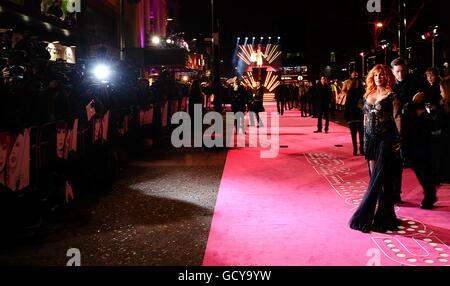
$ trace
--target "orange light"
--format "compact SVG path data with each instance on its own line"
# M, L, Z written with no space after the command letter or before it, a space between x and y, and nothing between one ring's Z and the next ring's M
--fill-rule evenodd
M376 27L381 28L384 26L382 22L378 22L376 25Z

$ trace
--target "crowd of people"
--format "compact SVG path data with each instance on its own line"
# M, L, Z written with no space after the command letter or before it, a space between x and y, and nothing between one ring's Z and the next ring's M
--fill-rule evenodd
M278 113L283 116L285 110L299 109L299 116L318 118L315 133L329 132L329 120L337 110L342 110L349 126L353 147L353 156L363 155L368 162L371 181L363 201L351 221L351 227L365 232L394 230L398 226L393 208L395 203L401 203L402 175L404 168L412 168L424 191L424 198L421 204L422 209L431 209L437 201L437 188L441 183L450 183L450 160L448 147L450 142L450 78L440 78L438 70L430 67L423 76L407 74L407 62L397 58L390 66L378 65L373 68L363 83L356 71L341 86L336 82L330 83L325 75L316 82L304 81L289 85L282 83L274 89ZM163 122L161 107L169 101L180 103L171 108L173 112L181 110L182 97L186 99L186 110L194 117L194 104L202 104L204 112L210 110L214 95L211 82L197 78L190 84L175 81L173 74L163 70L155 83L151 87L147 79L139 78L139 71L130 65L110 59L103 48L99 49L96 57L77 64L50 61L50 54L39 40L30 36L26 36L13 47L9 41L2 41L1 57L5 60L0 63L0 91L2 98L0 109L0 133L21 134L24 129L32 127L53 126L55 135L61 129L74 126L75 122L82 128L97 128L90 125L91 118L103 120L106 114L112 118L106 132L117 135L124 130L124 118L135 114L136 121L142 121L139 112L153 108L151 121ZM250 112L250 125L262 126L258 114L264 111L263 97L265 88L259 81L252 87L237 79L230 85L221 89L222 96L231 102L232 112L243 115L236 120L236 132L245 133L244 114ZM91 72L92 67L100 63L109 65L114 72L109 82L98 82ZM51 154L57 157L64 157L57 147ZM0 180L0 193L5 192L6 185ZM52 144L58 146L57 135Z
M354 73L352 77L352 83L347 91L346 118L351 126L354 154L357 150L356 133L360 133L360 143L369 167L370 183L361 203L350 221L350 228L364 232L374 231L378 232L397 231L400 223L395 214L394 205L402 203L402 174L404 168L412 168L424 192L424 196L420 205L421 209L432 209L437 200L437 187L442 183L450 183L450 157L448 148L450 127L449 98L449 78L440 79L438 70L432 68L428 69L425 77L407 73L407 62L399 57L391 63L391 67L377 65L368 73L365 89Z
M173 73L167 70L162 70L153 85L149 86L149 80L140 77L139 68L114 60L107 55L105 48L99 48L95 57L73 64L50 60L50 55L38 39L32 36L26 36L13 46L11 42L3 41L1 55L4 60L0 63L0 91L2 103L0 105L0 208L3 215L0 225L23 225L18 217L40 218L41 211L62 207L68 203L70 198L82 192L107 188L112 182L127 152L135 152L142 139L151 138L155 146L161 137L163 124L167 125L171 113L185 109L182 104L186 105L189 85L184 82L175 80ZM28 148L29 171L20 174L15 169L19 151ZM93 72L94 67L99 65L107 66L111 69L110 78L100 81ZM7 219L12 214L19 214L13 220Z
M322 133L324 130L327 134L329 130L329 124L330 118L335 117L337 110L342 110L344 101L340 97L341 93L341 89L337 81L330 82L327 76L321 76L320 80L316 81L300 81L294 84L286 84L282 82L275 90L275 98L277 102L277 111L282 116L285 110L291 110L296 108L300 110L301 117L308 117L317 118L317 129L314 133ZM323 120L325 120L325 126L323 126Z
M278 113L283 116L285 110L299 109L301 117L309 116L317 118L317 129L313 133L328 133L330 118L336 109L342 109L350 130L354 156L364 156L368 163L370 179L369 187L359 207L350 221L351 228L365 232L375 231L380 232L398 230L399 222L395 214L394 205L402 203L402 177L404 168L412 168L423 190L424 195L419 207L423 209L432 209L438 200L437 190L440 185L450 183L450 153L448 147L450 143L450 78L441 78L436 68L429 68L424 75L408 74L407 62L399 57L392 62L390 67L383 65L376 65L369 73L364 82L355 71L349 79L343 82L340 88L336 82L330 84L327 77L323 75L317 83L303 81L289 85L282 82L274 89ZM258 93L247 86L236 84L234 90L233 112L250 111L251 107L245 107L246 99L253 97Z

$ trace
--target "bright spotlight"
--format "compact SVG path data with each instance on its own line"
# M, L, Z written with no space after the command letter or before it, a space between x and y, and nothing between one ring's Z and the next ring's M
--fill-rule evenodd
M160 37L156 36L153 36L151 40L154 45L159 45L161 41Z
M182 77L182 81L185 82L187 82L189 79L189 77L185 75L185 76Z
M169 44L173 43L172 42L171 39L166 39L166 43Z
M100 64L96 66L93 71L95 77L99 80L103 82L104 82L107 80L111 73L111 71L109 67L105 65L101 64Z

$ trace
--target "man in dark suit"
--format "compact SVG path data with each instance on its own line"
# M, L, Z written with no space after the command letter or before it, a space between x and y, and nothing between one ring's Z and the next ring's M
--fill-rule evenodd
M317 130L313 133L322 133L322 118L325 117L325 133L328 133L329 129L329 121L330 103L332 95L332 90L328 82L328 78L322 75L320 82L317 86L317 99L316 97L317 103L316 110L318 115L318 119Z
M257 82L254 99L252 107L252 110L256 116L257 123L258 123L257 127L263 127L263 125L261 121L260 120L259 113L265 111L263 104L263 100L265 89L264 91L264 86L259 82Z
M63 16L62 4L62 0L55 0L53 4L49 7L47 13L51 15L55 16L58 18L62 18Z
M284 114L285 106L285 101L288 96L288 94L287 94L289 91L285 84L283 83L282 83L276 87L275 92L275 96L277 103L277 109L278 113L282 116Z
M431 119L425 108L425 104L427 85L425 79L411 74L407 74L407 67L406 62L402 59L398 58L391 63L392 70L396 79L396 83L394 87L394 91L400 99L403 107L401 129L402 161L399 159L396 165L393 183L394 191L394 199L397 203L401 202L401 191L403 167L407 166L413 169L424 191L424 198L421 204L421 208L426 209L431 209L437 200L436 195L436 189L432 180L431 145Z

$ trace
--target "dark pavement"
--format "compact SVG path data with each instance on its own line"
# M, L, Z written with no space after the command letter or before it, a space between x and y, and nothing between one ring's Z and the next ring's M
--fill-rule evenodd
M154 150L141 155L139 159L131 160L122 173L119 180L115 182L111 191L84 195L69 209L59 214L52 214L39 228L8 242L3 242L0 251L0 265L18 265L65 266L70 257L65 256L69 248L79 248L81 255L81 265L111 266L120 265L143 266L194 266L202 264L214 208L226 157L226 151L206 151L202 149Z

